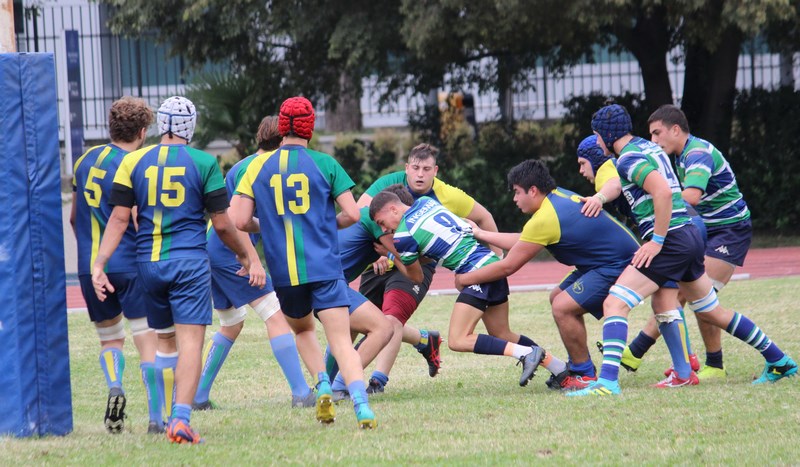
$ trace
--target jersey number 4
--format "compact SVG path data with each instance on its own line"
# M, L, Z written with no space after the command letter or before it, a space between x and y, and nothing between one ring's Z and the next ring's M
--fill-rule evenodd
M309 186L309 182L308 177L304 174L299 173L291 174L286 178L284 184L283 174L278 173L271 175L270 182L270 187L272 187L274 192L277 214L280 215L285 215L284 197L284 186L288 189L294 189L294 196L295 200L292 200L287 203L289 209L292 213L300 215L304 214L310 209Z
M163 177L161 181L161 195L158 199L161 205L167 207L176 207L182 205L185 199L185 187L181 182L174 179L173 177L183 177L186 171L186 167L168 167L150 166L145 171L145 177L148 182L148 205L153 206L157 205L157 193L158 187L159 171L163 171Z

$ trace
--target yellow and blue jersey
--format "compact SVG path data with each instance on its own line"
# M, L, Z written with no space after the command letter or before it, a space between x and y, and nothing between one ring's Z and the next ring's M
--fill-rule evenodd
M205 212L216 212L225 210L228 205L223 178L215 157L212 155L185 145L159 145L151 146L129 153L123 160L116 174L111 199L112 204L130 206L136 205L138 209L137 258L138 262L152 262L180 258L207 258Z
M610 158L601 165L595 174L595 189L597 193L603 188L608 181L614 178L620 178L616 165L617 163L617 158ZM622 194L610 203L618 210L620 214L629 218L633 218L633 212L625 197Z
M582 205L579 195L559 187L548 194L539 208L524 226L520 237L520 241L542 245L561 263L577 267L581 271L623 262L629 262L639 247L638 241L632 232L603 210L598 217L587 217L581 211Z
M431 198L459 217L466 218L471 212L475 204L475 200L470 196L460 189L450 185L434 177L434 181L431 190L423 194L418 194L414 192L409 188L408 190L416 200L424 196ZM398 171L383 176L378 179L367 189L365 193L372 197L389 186L395 184L403 184L408 188L406 173L403 171Z
M75 228L78 251L78 275L90 274L104 232L113 207L108 203L115 174L127 152L112 144L92 147L75 162L73 173L73 189L76 193L76 209ZM113 273L136 272L135 258L136 254L135 245L136 231L132 222L130 223L123 236L118 248L107 263L106 272Z
M379 255L374 249L373 244L377 242L384 233L376 223L369 218L369 207L361 207L359 222L338 231L338 243L342 265L346 281L351 282L356 278L372 263L379 259Z
M256 156L248 166L236 189L236 193L252 198L258 211L265 256L275 287L294 286L313 282L343 279L343 272L338 249L335 198L355 185L353 181L339 164L331 156L296 145L285 145L273 152Z

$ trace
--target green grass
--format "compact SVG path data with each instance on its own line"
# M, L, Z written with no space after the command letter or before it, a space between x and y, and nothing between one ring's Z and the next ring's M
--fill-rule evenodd
M221 410L193 414L192 424L207 440L203 446L173 446L162 436L147 436L143 389L138 379L138 361L129 342L125 381L129 399L128 432L114 437L105 432L102 421L107 390L97 363L98 340L85 314L69 316L75 432L67 436L38 439L0 438L2 464L47 464L222 465L335 463L340 464L447 464L528 464L536 462L576 464L726 464L749 465L796 463L800 452L798 442L800 379L795 378L756 388L749 383L762 369L763 361L756 351L724 333L725 362L729 373L728 381L674 390L651 389L669 363L663 344L658 342L636 374L623 374L621 397L571 399L545 388L546 371L541 370L527 388L518 387L519 370L512 359L443 351L444 368L438 377L429 379L424 360L409 346L403 347L385 394L371 399L380 425L375 431L358 431L350 403L339 403L336 424L325 427L315 422L313 409L290 409L288 388L266 342L263 326L255 317L250 317L211 393ZM796 300L800 277L732 283L722 292L722 302L749 315L789 354L800 357ZM546 293L512 294L511 326L563 357L564 353L548 309ZM454 297L429 297L411 321L417 325L445 330ZM630 339L637 332L650 310L641 306L632 312ZM587 319L590 343L600 338L600 323ZM693 317L688 319L696 350L703 353ZM599 353L592 356L599 366Z

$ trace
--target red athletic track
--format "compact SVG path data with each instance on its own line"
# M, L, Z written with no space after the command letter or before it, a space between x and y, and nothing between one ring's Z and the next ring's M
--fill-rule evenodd
M748 252L744 266L736 270L734 277L748 278L752 279L800 275L800 247L782 247L784 248L755 249ZM572 269L553 261L529 263L509 278L509 286L542 286L550 284L556 284ZM431 287L431 292L437 291L444 292L454 288L453 281L453 273L442 268L438 268ZM67 308L85 308L85 303L82 298L79 286L67 286Z

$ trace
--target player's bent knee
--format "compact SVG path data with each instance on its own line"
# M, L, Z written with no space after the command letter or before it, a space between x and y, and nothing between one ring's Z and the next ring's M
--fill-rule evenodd
M110 326L106 327L102 327L96 326L96 330L99 338L101 342L106 342L116 340L124 339L126 335L124 325L125 324L121 320L116 323Z
M275 292L271 292L260 301L254 308L255 311L261 318L265 322L280 310L281 306Z
M136 336L152 331L147 322L147 318L143 317L129 320L132 336Z
M660 323L667 324L678 320L682 320L682 317L680 313L677 309L673 309L665 312L657 313L654 316L657 322Z
M719 301L715 290L712 287L706 296L698 300L688 302L688 305L691 310L696 313L701 313L713 311L715 309L719 306Z
M243 306L238 308L229 308L220 310L216 310L219 317L219 322L222 327L232 327L237 325L241 323L246 319L247 313L247 309Z

